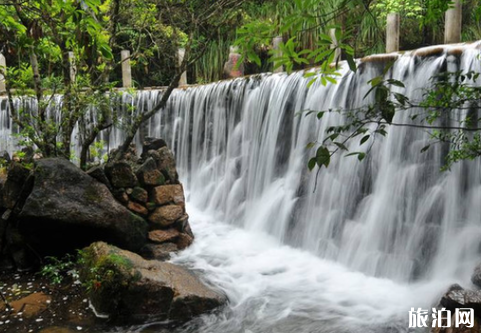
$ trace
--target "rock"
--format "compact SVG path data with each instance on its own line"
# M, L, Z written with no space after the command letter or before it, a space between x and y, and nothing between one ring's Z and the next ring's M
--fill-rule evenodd
M176 243L179 250L183 250L190 246L193 242L194 238L187 234L181 233L180 235L179 233L178 239Z
M87 171L87 174L95 179L100 182L107 186L111 191L112 187L109 180L106 175L102 166L94 166Z
M171 150L167 147L164 147L156 151L159 153L159 160L155 162L157 162L158 167L162 172L167 179L172 183L178 183L178 176L176 168L175 158Z
M132 200L142 203L147 203L148 201L148 194L146 190L140 187L135 187L129 195Z
M473 308L476 316L480 317L481 313L481 291L476 291L460 289L459 285L454 287L456 288L451 287L449 291L442 296L440 303L440 305L451 311L455 311L456 308Z
M125 205L128 204L129 200L129 197L126 192L123 188L119 189L113 189L112 192L113 195L116 200Z
M156 210L155 209L159 206L156 203L152 202L147 202L146 204L146 208L150 211Z
M127 208L135 213L139 214L143 216L147 216L149 213L149 212L146 207L145 207L140 204L135 202L129 201L127 205Z
M118 188L124 188L135 187L138 182L136 177L132 170L130 164L124 161L119 161L110 163L105 166L105 171L113 187Z
M142 219L117 202L105 185L96 180L65 159L55 158L38 160L34 172L35 181L32 192L28 197L19 215L22 233L34 249L42 254L55 254L83 247L95 241L103 240L133 251L139 250L146 243L148 224Z
M112 320L124 322L144 322L170 319L181 322L185 322L196 316L210 311L226 302L226 297L207 287L192 273L181 267L169 263L152 260L146 260L138 255L106 244L102 242L96 242L84 251L84 264L81 269L80 275L85 284L92 285L89 289L89 298L98 313L108 314Z
M27 168L20 163L12 163L8 171L7 178L3 186L3 204L5 208L12 209L22 204L24 199L28 193L31 188L33 181L32 177L30 179L31 170Z
M165 178L163 174L157 169L157 165L153 158L148 158L137 171L136 174L141 184L145 186L154 186L161 185L165 184Z
M53 326L41 330L39 333L77 333L78 331L79 330L75 331L74 330L66 327Z
M178 253L178 248L176 244L167 242L162 244L148 244L139 252L144 258L165 261L170 259L172 253Z
M153 189L152 194L152 200L157 204L161 205L172 204L176 204L185 205L184 191L182 185L178 184L179 185L170 185L158 186Z
M159 243L159 244L167 242L175 242L181 233L175 229L171 228L172 229L162 230L154 230L149 232L148 237L149 240L155 243Z
M481 288L481 263L476 266L472 275L471 278L472 283L478 287Z
M153 223L158 225L161 227L167 227L173 224L180 218L184 215L184 210L181 206L175 205L169 205L156 208L153 213L149 216L148 220Z
M15 313L22 312L22 317L28 319L35 317L39 315L48 308L49 303L47 303L51 301L51 296L47 295L43 293L34 293L15 301L9 303L12 308L13 308L12 312ZM0 304L0 311L5 311L5 305L2 301Z
M165 140L157 138L147 137L144 139L142 153L141 158L142 156L142 158L146 156L149 150L157 150L159 149L167 146Z
M195 237L194 236L192 233L188 220L189 217L188 214L184 213L182 217L177 220L174 225L175 228L180 231L180 232L189 234L191 237Z

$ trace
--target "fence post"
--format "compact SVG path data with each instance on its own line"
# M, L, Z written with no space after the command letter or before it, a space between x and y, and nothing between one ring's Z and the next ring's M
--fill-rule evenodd
M2 93L6 91L5 77L6 65L6 60L3 54L1 52L0 55L0 93Z
M130 51L128 50L122 50L121 53L121 61L122 75L123 87L126 88L131 88L132 86L131 66L130 61Z
M329 31L329 35L333 43L331 45L331 49L335 49L334 60L334 62L338 62L341 58L341 51L338 47L338 41L336 35L336 30L335 28L331 28Z
M400 29L400 17L399 13L390 13L387 15L386 36L386 52L388 53L395 52L399 51Z
M445 33L444 40L445 44L456 43L462 42L461 41L462 15L462 5L461 0L454 0L454 7L447 10L445 14Z
M283 54L281 50L280 49L280 45L283 41L283 40L282 36L276 36L278 37L274 37L272 43L275 57L282 57ZM285 70L284 69L283 65L278 64L278 62L274 62L273 65L273 72L276 73L282 72Z
M183 48L179 48L178 51L177 55L178 61L178 65L181 66L185 56L185 49ZM180 80L179 81L179 86L183 86L188 84L187 81L187 73L188 72L184 71L181 76Z
M72 83L75 82L76 78L77 68L76 69L75 58L74 53L70 51L68 54L70 70L70 80Z

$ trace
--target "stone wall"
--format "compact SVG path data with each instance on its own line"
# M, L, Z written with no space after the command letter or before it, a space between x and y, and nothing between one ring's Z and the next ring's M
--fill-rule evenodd
M87 173L107 185L116 199L131 211L147 220L149 226L148 241L147 245L140 251L145 258L164 260L169 258L169 253L184 249L192 243L194 236L190 227L185 207L185 199L183 187L178 178L174 156L163 139L146 138L142 150L142 154L138 157L135 147L131 147L123 160L114 162L109 162L104 166L98 166L90 169Z

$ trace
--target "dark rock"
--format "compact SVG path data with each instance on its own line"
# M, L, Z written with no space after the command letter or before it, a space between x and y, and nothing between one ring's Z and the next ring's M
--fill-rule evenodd
M148 199L148 194L146 190L140 187L135 187L129 195L132 200L142 203L147 203Z
M123 158L127 161L131 162L132 163L137 163L139 159L138 156L136 146L133 142L129 147L127 151L124 155Z
M159 153L159 160L155 162L157 162L158 167L162 172L167 179L173 184L178 182L178 174L177 174L175 158L171 150L167 147L164 147L156 151Z
M143 158L148 155L147 154L149 150L157 150L159 149L167 146L165 140L157 138L147 137L144 140L143 146L142 153L141 157Z
M152 195L151 199L157 204L161 205L172 204L176 204L185 205L185 201L183 188L181 184L175 185L169 185L159 186L155 187L152 191Z
M442 296L440 303L440 305L451 311L455 311L456 308L473 308L476 317L481 317L481 291L476 291L460 289L460 285L455 285L454 288L452 286L449 291Z
M137 171L136 174L141 184L145 186L154 186L161 185L165 184L165 178L163 174L159 171L155 162L152 158L148 158Z
M130 164L124 161L119 161L115 162L111 162L105 166L105 172L111 183L113 187L118 188L124 188L135 187L138 183L137 179L131 168Z
M33 182L33 178L29 179L31 172L31 170L27 168L20 163L12 163L9 168L7 178L3 186L3 204L5 208L12 209L21 205L28 194L31 188Z
M187 234L188 235L193 238L195 238L194 234L193 233L190 225L188 221L189 220L187 220L184 225L183 233Z
M146 202L146 208L150 211L156 210L155 209L159 206L156 203L152 202L148 202L147 204Z
M28 240L30 245L41 253L54 253L63 252L85 246L96 240L104 240L134 251L142 248L146 241L147 235L147 223L142 219L117 202L105 185L91 177L67 160L55 158L38 160L34 172L35 180L32 192L28 197L19 216L21 220L22 232Z
M174 224L173 226L178 230L183 233L187 233L188 234L192 237L194 237L194 235L192 233L188 220L189 217L188 214L184 213Z
M182 233L178 236L176 244L179 250L183 250L190 246L193 242L194 240L195 239L187 234Z
M476 266L472 275L471 278L472 283L478 287L481 288L481 263Z
M84 251L85 264L81 268L81 278L85 284L93 286L89 290L89 297L92 304L98 312L110 315L111 320L125 322L144 322L170 319L181 322L185 322L196 316L210 311L226 302L226 297L207 287L192 273L181 267L168 263L155 260L146 260L135 254L106 244L102 242L93 244ZM108 275L108 279L103 275Z
M101 166L94 166L87 171L87 174L105 185L111 190L112 190L112 187L108 178L106 174L105 173L104 168Z
M116 200L125 205L128 204L129 200L129 198L127 194L123 188L119 188L121 189L113 189L112 192L113 195Z
M176 244L167 242L169 243L155 244L148 244L139 252L144 258L157 260L166 261L170 259L172 253L178 253L178 248Z
M157 207L154 211L148 218L150 222L156 224L160 227L168 227L173 224L184 215L184 211L183 207L176 205L166 205L168 206Z
M175 242L181 233L176 229L170 228L171 229L163 230L154 230L149 232L148 237L149 240L155 243L159 243L159 244L167 242Z

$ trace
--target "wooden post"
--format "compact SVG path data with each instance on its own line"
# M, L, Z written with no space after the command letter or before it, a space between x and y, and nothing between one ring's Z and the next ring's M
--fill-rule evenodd
M130 51L128 50L122 50L121 53L122 74L123 86L125 88L131 88L132 86L131 68L130 59Z
M0 93L2 93L6 91L5 77L6 65L6 60L3 54L0 53Z
M179 47L177 56L178 58L178 63L179 67L180 67L182 63L185 56L185 50L184 48L180 48ZM187 73L188 72L184 71L181 76L180 80L179 81L179 86L183 86L188 84L187 81Z
M400 17L399 13L389 13L387 17L386 36L386 52L388 53L395 52L399 51L400 29Z
M461 42L462 18L462 5L461 0L454 0L454 7L446 11L445 16L445 35L444 40L445 44L456 43Z
M341 51L338 47L338 41L336 35L336 30L335 28L331 28L329 31L329 35L333 43L331 45L331 49L335 49L334 62L336 62L336 63L340 60L341 56Z
M280 49L280 45L283 41L283 40L282 36L276 36L278 37L274 37L272 43L275 57L282 57L282 52ZM284 70L283 65L281 65L276 62L274 62L273 65L273 72L276 73L283 72Z
M72 83L74 83L76 79L77 68L76 67L75 61L75 57L73 52L68 52L69 63L70 67L70 79Z

